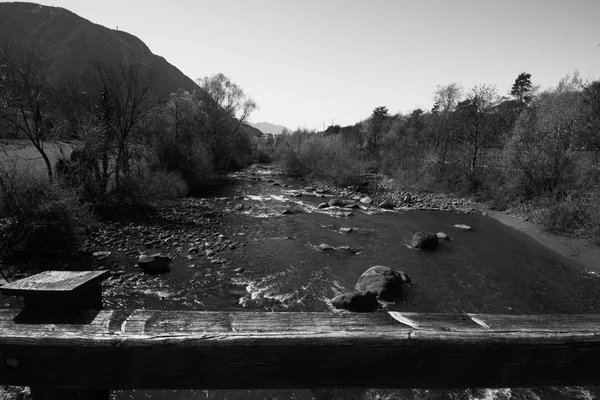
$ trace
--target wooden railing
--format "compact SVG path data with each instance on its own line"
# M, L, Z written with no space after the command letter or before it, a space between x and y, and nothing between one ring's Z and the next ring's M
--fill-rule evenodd
M0 309L0 384L31 386L36 399L73 398L108 398L108 389L197 389L349 387L414 388L523 387L543 385L583 385L600 383L600 315L514 315L436 314L381 312L364 314L344 313L213 312L79 309L76 304L98 304L93 299L102 276L96 272L68 282L72 290L48 289L48 281L55 281L59 275L28 278L29 282L16 282L0 288L1 293L25 296L25 309ZM41 301L44 294L51 300Z

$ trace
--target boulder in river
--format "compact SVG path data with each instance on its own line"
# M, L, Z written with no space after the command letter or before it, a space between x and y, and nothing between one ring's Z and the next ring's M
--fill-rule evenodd
M468 225L462 224L455 224L454 227L458 229L467 231L472 230L472 227Z
M379 207L385 209L392 209L395 207L395 203L392 201L388 199L385 200L379 204Z
M416 232L413 236L411 241L411 245L413 248L427 250L435 250L438 244L438 238L435 234L431 233L420 232Z
M377 296L375 293L367 291L363 292L356 292L346 293L338 296L332 299L333 306L340 309L346 309L355 312L371 312L376 310L378 306Z
M141 255L138 260L137 264L144 272L156 274L168 272L170 271L170 267L171 259L170 257L161 253L157 253L149 256L147 255Z
M401 295L404 284L412 283L411 279L408 275L401 271L395 271L388 267L384 266L374 266L371 267L361 275L354 289L360 292L372 292L380 299L388 301L392 301Z

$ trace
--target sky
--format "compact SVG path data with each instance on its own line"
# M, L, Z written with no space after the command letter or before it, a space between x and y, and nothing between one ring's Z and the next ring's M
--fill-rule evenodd
M430 109L436 86L457 82L468 88L482 84L496 85L500 95L508 95L512 84L520 72L531 73L533 84L545 89L556 85L561 78L577 70L584 79L600 79L600 0L220 0L51 0L38 3L63 7L95 23L129 32L143 40L153 53L161 55L192 79L222 72L239 85L258 103L259 110L250 117L253 122L266 121L293 129L300 127L319 130L331 124L350 125L368 117L376 106L386 106L391 113L405 113L417 108Z

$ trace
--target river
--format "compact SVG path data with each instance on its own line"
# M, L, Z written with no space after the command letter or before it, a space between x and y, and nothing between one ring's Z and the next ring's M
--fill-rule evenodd
M302 190L304 183L284 178L276 169L257 166L229 175L231 183L215 197L201 200L227 211L222 219L225 244L212 259L223 259L223 263L214 263L206 257L188 256L190 247L198 245L182 239L175 244L179 254L169 274L137 280L134 285L108 285L105 291L105 308L138 308L222 311L307 311L342 312L332 308L330 299L339 294L352 291L360 274L372 265L384 265L405 271L414 281L397 302L382 304L382 309L412 312L449 312L523 314L559 313L600 313L600 276L542 246L527 235L479 213L436 211L385 211L374 206L350 210L352 215L344 216L339 209L317 209L318 204L330 199L328 195ZM485 390L314 390L242 391L122 391L113 393L116 399L408 399L532 399L545 398L578 399L592 398L600 393L598 387L584 388L546 388ZM409 247L410 239L416 231L446 232L452 240L442 241L435 252L420 252ZM473 230L465 231L455 228L454 224L468 224ZM320 251L319 244L329 244L336 250ZM127 270L135 270L135 262L125 260ZM288 208L292 214L281 214Z

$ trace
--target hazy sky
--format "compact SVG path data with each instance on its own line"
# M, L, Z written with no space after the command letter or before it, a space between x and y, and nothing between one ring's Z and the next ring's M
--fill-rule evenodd
M164 57L192 79L220 72L231 78L256 100L260 109L251 119L256 122L264 120L292 128L303 126L320 129L332 122L343 125L352 124L368 116L375 107L385 105L393 113L432 106L431 97L437 86L459 81L468 88L476 84L496 84L500 94L508 94L513 81L520 72L532 73L532 82L546 88L553 86L566 74L579 70L583 78L600 78L600 0L439 0L435 1L359 0L54 0L40 3L64 7L95 23L126 31L139 37L154 53Z

